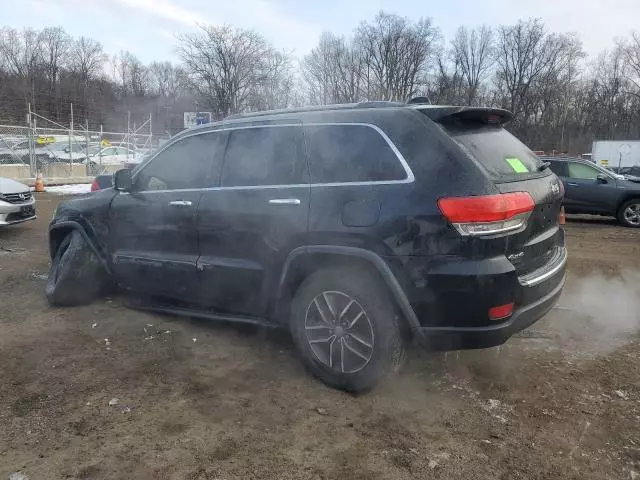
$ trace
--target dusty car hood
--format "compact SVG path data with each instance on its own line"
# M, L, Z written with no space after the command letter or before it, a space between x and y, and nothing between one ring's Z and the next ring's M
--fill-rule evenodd
M11 179L0 177L0 194L17 193L25 192L29 191L29 187L21 183Z

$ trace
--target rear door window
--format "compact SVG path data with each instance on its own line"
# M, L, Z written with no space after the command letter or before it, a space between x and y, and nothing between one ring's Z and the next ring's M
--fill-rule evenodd
M514 136L502 127L491 125L481 126L477 125L469 126L461 122L454 125L447 125L443 127L450 137L454 140L477 161L496 177L503 177L524 176L538 173L538 167L541 163L534 153Z
M334 183L394 181L403 180L407 177L407 173L400 162L398 157L384 138L374 128L364 125L311 125L305 127L305 140L309 149L311 177L312 183Z
M238 186L289 185L308 183L307 176L306 161L304 157L302 135L302 128L297 126L267 126L261 127L238 129L231 132L227 149L225 156L221 183L223 187Z

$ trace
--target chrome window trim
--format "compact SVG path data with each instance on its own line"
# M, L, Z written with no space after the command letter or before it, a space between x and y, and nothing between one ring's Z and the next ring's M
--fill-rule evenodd
M374 124L358 122L312 122L310 123L273 124L242 126L224 128L202 131L197 131L186 135L166 144L152 156L142 163L134 173L134 177L160 154L171 146L186 138L194 136L221 132L259 128L298 127L303 128L307 126L362 126L372 128L383 138L396 156L405 171L406 175L404 179L397 180L375 181L336 182L324 183L290 184L244 186L211 187L188 189L160 190L143 190L135 193L142 193L155 192L159 193L178 192L233 190L249 190L283 188L311 188L345 186L361 186L407 184L415 182L415 177L406 160L393 142L384 131Z

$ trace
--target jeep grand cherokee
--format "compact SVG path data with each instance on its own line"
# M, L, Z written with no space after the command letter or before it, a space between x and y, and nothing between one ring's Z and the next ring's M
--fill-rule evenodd
M300 356L310 371L329 385L352 391L364 391L400 362L408 338L437 349L483 348L498 345L545 314L559 297L565 278L566 249L558 219L563 190L556 176L524 145L503 128L511 113L501 109L433 106L415 103L374 102L240 115L181 133L133 170L119 170L114 176L114 186L60 205L50 227L51 272L46 292L51 305L73 305L91 301L109 281L154 300L143 305L167 313L288 327Z

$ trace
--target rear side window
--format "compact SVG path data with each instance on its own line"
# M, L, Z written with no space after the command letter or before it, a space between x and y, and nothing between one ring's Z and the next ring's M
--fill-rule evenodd
M407 174L397 156L383 137L373 128L362 125L320 125L305 127L305 139L309 150L311 178L312 183L368 182L402 180L406 178Z
M222 177L222 186L292 185L306 183L306 162L303 154L302 141L302 127L257 127L235 130L231 132L224 162Z
M463 123L444 126L445 131L465 150L495 176L499 177L506 176L519 176L537 172L540 162L534 153L514 136L503 128L491 125L481 126L475 124L468 126Z

